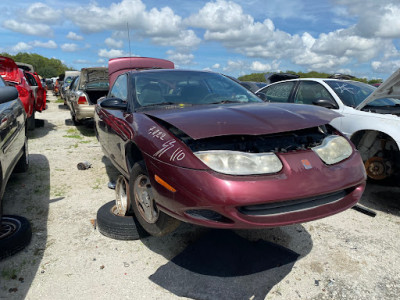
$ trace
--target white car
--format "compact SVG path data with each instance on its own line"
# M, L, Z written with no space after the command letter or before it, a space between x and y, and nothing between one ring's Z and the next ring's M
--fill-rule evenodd
M364 162L367 174L371 179L381 180L400 173L400 81L400 68L377 88L373 86L356 81L326 78L301 78L277 82L259 90L255 93L266 102L282 102L317 105L331 109L343 115L331 121L331 125L348 136L358 149Z

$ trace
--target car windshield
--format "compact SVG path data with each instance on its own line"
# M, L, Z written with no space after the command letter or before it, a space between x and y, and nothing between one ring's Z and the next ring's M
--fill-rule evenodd
M356 107L368 97L376 88L374 86L360 82L351 81L329 80L324 81L332 88L345 105L352 107ZM400 100L392 98L383 98L372 101L368 106L377 106L375 107L384 106L396 106L400 105Z
M138 105L142 107L161 105L173 105L177 104L186 105L218 104L229 103L239 103L262 102L259 98L242 86L220 74L208 72L196 71L180 71L162 70L164 71L146 72L137 73L134 77L135 94Z

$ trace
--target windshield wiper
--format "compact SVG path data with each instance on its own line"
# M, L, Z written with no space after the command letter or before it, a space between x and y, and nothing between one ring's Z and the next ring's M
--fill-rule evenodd
M161 103L157 103L145 105L141 106L140 109L144 109L149 107L162 106L170 105L179 106L190 106L193 104L187 103L183 103L167 102L159 102Z
M207 104L221 104L236 103L243 103L243 101L233 100L223 100L219 101L210 103L204 103Z

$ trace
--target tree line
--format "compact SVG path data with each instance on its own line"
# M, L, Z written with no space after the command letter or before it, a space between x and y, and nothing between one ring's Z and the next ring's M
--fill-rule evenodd
M52 58L47 58L38 54L32 53L21 52L15 55L11 55L7 53L0 53L0 56L3 56L11 58L15 61L30 64L34 67L35 71L40 75L45 78L57 77L64 73L68 70L74 70L68 67L64 64L58 59Z
M333 74L311 71L306 73L302 72L287 71L285 72L278 72L281 73L287 73L294 74L300 76L300 78L327 78ZM269 73L252 73L252 74L241 76L238 79L241 81L251 81L262 82L266 82L265 76L264 75ZM382 79L373 79L369 80L365 78L359 78L355 77L351 79L354 80L370 84L378 83L382 83Z

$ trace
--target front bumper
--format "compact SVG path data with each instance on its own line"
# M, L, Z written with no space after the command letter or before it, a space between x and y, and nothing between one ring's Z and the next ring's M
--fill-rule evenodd
M257 228L274 227L305 222L329 216L347 209L355 205L361 197L365 187L365 170L359 154L355 152L347 160L332 166L327 166L311 151L282 154L280 158L284 166L282 171L273 175L251 176L236 176L224 175L208 170L196 170L177 167L160 161L150 156L144 157L152 184L155 198L159 208L168 214L182 221L208 227L221 228ZM153 179L156 174L174 188L177 192L172 192L166 189ZM314 166L307 170L302 163L305 158Z

